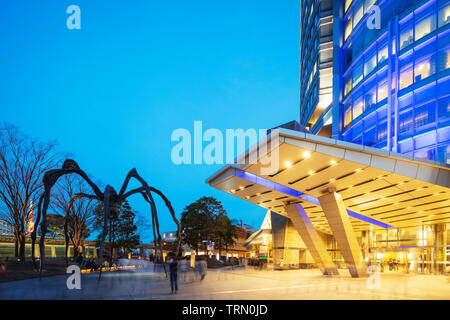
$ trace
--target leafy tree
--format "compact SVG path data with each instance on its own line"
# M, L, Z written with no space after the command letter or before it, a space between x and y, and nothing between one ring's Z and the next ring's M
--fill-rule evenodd
M229 218L228 218L225 210L220 202L214 198L210 197L203 197L187 206L181 214L181 223L183 227L183 243L188 245L198 253L199 248L206 248L207 243L202 241L211 241L215 242L215 246L219 251L233 244L233 233L230 228L230 225L234 231L234 229Z
M140 244L140 235L136 234L137 226L134 222L135 216L136 216L127 200L122 205L120 209L119 216L119 222L116 229L117 235L117 246L123 250L123 254L126 256L130 249L134 249Z
M64 217L58 214L48 214L47 217L47 231L50 238L57 239L64 239ZM41 230L39 229L37 234L41 235Z
M110 258L112 259L114 255L113 252L114 249L122 248L125 254L131 249L136 248L140 242L140 238L137 233L136 235L137 227L134 221L135 217L135 214L132 209L127 200L125 200L117 211L111 210L108 218L107 235L109 241L104 244L105 249L110 249ZM103 230L104 217L103 204L99 204L95 210L95 216L94 229L100 232L98 236L97 242L100 242Z

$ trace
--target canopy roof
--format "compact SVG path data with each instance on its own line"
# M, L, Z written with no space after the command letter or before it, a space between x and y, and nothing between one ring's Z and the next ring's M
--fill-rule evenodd
M332 233L317 198L324 193L333 190L341 195L348 211L355 232L373 228L384 228L401 227L450 222L450 169L449 165L433 161L415 158L405 155L301 132L280 128L278 135L272 135L267 153L278 152L279 158L279 170L270 175L261 175L261 162L257 161L241 165L231 165L225 166L208 179L207 183L218 189L282 215L286 215L283 204L287 201L301 203L316 228L327 233ZM263 146L263 142L246 152L239 160L255 158L260 160L262 155L257 152Z

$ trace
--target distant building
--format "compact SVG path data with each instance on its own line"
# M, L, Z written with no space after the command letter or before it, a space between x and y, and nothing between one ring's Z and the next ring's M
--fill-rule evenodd
M8 223L4 221L0 221L0 235L9 236L13 235L13 230L12 226Z
M168 232L163 232L162 235L162 240L165 241L169 242L173 242L177 241L177 231L170 231Z

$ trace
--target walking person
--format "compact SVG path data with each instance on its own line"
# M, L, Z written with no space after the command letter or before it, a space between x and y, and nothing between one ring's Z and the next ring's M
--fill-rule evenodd
M200 258L199 256L199 260L196 264L196 266L198 269L199 274L201 278L200 277L200 281L204 280L205 277L207 272L207 264L204 258L202 257Z
M177 293L178 289L178 262L176 257L172 258L169 266L170 274L171 289L171 293Z

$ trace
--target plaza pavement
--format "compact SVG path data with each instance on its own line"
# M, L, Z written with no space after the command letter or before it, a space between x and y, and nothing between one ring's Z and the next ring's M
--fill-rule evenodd
M0 299L154 299L211 300L215 299L224 300L238 300L251 299L262 300L345 299L368 300L441 299L450 300L450 282L448 276L419 275L415 274L385 273L380 274L380 289L369 289L366 278L360 279L351 278L348 272L344 269L339 270L340 276L322 276L319 270L259 271L248 268L210 270L204 280L200 281L197 275L191 272L184 274L179 272L179 290L177 294L170 294L170 283L162 272L154 272L152 268L146 270L111 272L103 273L102 280L98 282L98 274L81 274L81 290L67 290L66 281L69 275L0 283Z

